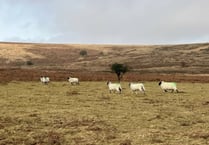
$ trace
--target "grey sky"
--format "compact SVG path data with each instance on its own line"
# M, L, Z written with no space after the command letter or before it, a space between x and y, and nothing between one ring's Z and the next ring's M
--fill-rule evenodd
M208 17L209 11L209 0L0 0L0 41L40 42L49 43L87 43L130 44L165 44L182 43L205 42L209 42L209 21Z

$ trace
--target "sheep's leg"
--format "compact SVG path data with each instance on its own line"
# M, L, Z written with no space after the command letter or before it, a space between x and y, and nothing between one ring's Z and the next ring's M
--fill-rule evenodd
M115 91L118 92L120 95L120 90Z
M145 93L145 90L142 86L141 88L141 92Z
M119 89L119 93L121 93L122 89L120 87Z

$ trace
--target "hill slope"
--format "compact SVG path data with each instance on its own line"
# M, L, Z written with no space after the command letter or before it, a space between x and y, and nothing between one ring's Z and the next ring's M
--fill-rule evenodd
M109 71L109 66L115 62L127 64L134 71L138 71L142 73L190 73L200 74L209 73L209 61L208 57L209 53L209 43L199 44L169 45L150 45L145 46L131 45L90 45L68 44L42 44L20 43L5 43L1 42L0 45L0 68L24 68L57 69L83 70L96 71ZM81 49L87 51L87 56L82 57L80 54Z

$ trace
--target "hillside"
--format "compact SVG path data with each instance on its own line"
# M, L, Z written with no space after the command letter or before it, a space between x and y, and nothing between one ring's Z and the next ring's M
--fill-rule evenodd
M176 73L199 74L205 74L209 73L209 61L208 57L209 53L209 43L199 44L168 45L148 45L144 46L140 45L90 45L68 44L43 44L21 43L5 43L1 42L0 45L0 68L25 68L54 69L84 70L93 71L109 71L109 66L113 63L117 62L126 64L130 67L132 71L136 71L142 73ZM87 56L81 56L79 52L83 50L87 51Z

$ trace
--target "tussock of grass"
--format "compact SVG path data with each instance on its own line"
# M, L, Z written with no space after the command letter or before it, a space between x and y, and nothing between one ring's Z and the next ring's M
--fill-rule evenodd
M146 82L147 94L134 94L129 90L127 82L122 82L123 90L122 94L113 93L109 93L105 82L83 82L78 86L72 86L64 82L53 82L48 85L44 85L36 82L11 82L6 85L0 83L0 144L38 144L59 145L63 144L80 145L94 144L95 145L113 145L117 144L122 145L149 144L205 144L209 143L209 137L208 133L209 123L208 99L209 89L208 91L209 84L201 84L179 83L178 87L186 93L164 93L159 87L156 82Z

